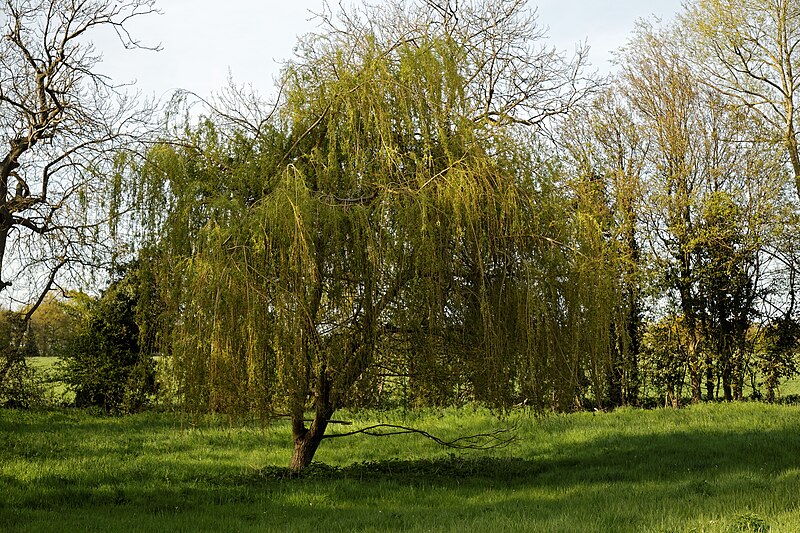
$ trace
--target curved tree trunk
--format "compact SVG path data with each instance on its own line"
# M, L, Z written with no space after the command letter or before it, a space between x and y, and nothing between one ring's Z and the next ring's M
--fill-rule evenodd
M310 428L306 428L303 419L292 421L294 441L294 448L290 464L291 471L299 472L310 465L317 450L324 436L330 415L325 416L318 411L312 423Z
M306 427L302 405L295 406L292 415L292 428L294 447L290 467L295 472L299 472L310 465L319 446L324 437L327 427L335 410L331 396L331 386L324 367L320 371L316 385L315 400L315 415L310 427Z

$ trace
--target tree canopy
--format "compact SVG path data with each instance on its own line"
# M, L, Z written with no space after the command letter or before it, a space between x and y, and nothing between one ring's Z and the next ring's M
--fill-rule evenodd
M465 13L484 13L477 31L474 18L412 4L343 14L322 34L309 36L301 45L301 57L284 72L284 95L268 121L251 130L221 129L209 121L189 133L180 147L165 145L154 149L145 171L160 192L168 185L171 208L164 227L173 250L171 293L181 317L171 345L185 398L195 406L225 411L253 408L291 417L296 446L293 467L308 465L335 410L360 399L374 402L387 382L402 381L410 389L410 401L452 403L460 393L503 407L519 401L541 404L555 396L568 409L587 387L577 368L602 366L607 359L609 322L615 311L615 286L597 226L590 217L570 216L557 169L541 169L521 125L530 127L566 110L590 88L579 89L578 63L543 73L529 54L539 46L536 25L519 2L466 3ZM306 410L315 412L308 428ZM541 61L557 57L542 51Z

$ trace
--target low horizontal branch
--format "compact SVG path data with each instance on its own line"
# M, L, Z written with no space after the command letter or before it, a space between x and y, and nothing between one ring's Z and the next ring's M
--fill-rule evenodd
M504 447L516 440L512 428L503 428L490 432L464 436L448 441L433 435L423 430L395 424L378 424L345 433L335 433L323 435L323 439L337 438L363 434L377 437L381 437L405 434L417 434L429 439L444 447L458 449L475 449L484 450Z

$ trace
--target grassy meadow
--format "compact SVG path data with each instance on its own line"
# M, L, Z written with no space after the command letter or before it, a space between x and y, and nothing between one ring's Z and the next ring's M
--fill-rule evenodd
M454 452L416 436L373 437L359 436L325 441L317 455L317 464L301 477L291 477L285 469L291 451L287 424L232 421L224 418L193 419L179 414L153 413L114 418L74 410L34 411L0 410L0 531L459 531L623 531L800 532L800 407L746 403L702 405L680 410L633 410L538 417L517 411L500 420L483 410L464 409L422 413L339 413L357 426L379 421L412 425L447 438L509 426L515 427L516 440L507 447L489 452Z

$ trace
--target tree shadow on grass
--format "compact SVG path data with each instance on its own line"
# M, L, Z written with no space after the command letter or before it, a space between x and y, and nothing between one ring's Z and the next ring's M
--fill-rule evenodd
M522 480L533 477L544 471L541 462L519 458L467 457L451 454L446 458L406 460L395 458L384 460L359 462L344 466L334 466L318 462L313 463L299 474L286 467L268 466L242 476L237 480L242 483L250 484L268 481L301 480L344 480L377 481L390 479L400 481L406 480L412 482L424 478L444 480L449 479L500 479L507 481L514 479Z
M528 458L463 455L452 453L443 458L407 460L398 458L354 463L346 466L334 466L315 462L303 472L296 473L284 467L269 466L245 475L238 481L248 483L271 480L312 479L380 480L389 479L401 482L405 479L416 480L420 478L493 480L522 484L539 481L543 477L554 476L566 483L579 480L586 483L616 481L644 482L678 480L704 473L720 476L727 473L751 472L755 476L769 476L792 470L800 470L800 433L791 430L735 432L720 430L682 431L652 435L632 435L611 436L568 445L546 456Z
M684 524L716 509L739 509L749 501L756 510L761 501L781 512L789 512L800 482L800 434L794 427L742 432L719 428L655 433L651 435L610 435L564 444L534 457L506 457L455 453L442 458L409 460L397 458L335 466L316 463L299 475L277 466L258 467L212 462L203 468L188 455L142 465L119 460L117 469L101 468L94 472L64 472L40 475L31 483L4 474L0 479L0 491L6 491L15 507L0 504L0 529L31 523L45 523L57 513L77 520L87 513L104 512L120 530L141 520L157 520L186 527L202 519L234 529L252 519L255 529L277 527L279 515L293 516L298 530L333 523L353 529L390 530L391 525L424 523L432 509L454 524L462 520L471 527L515 516L539 530L558 530L559 520L586 521L574 530L592 531L652 529L655 518ZM382 522L375 509L392 514L394 522ZM75 460L86 468L93 467L89 455ZM689 502L713 502L710 507L703 503L688 509ZM630 502L629 509L613 502ZM81 446L72 450L92 454Z

